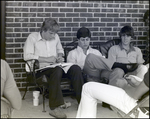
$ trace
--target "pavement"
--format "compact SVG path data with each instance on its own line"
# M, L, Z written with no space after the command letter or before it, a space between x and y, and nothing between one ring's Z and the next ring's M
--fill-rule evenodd
M42 112L43 107L42 102L42 95L40 95L39 100L39 105L37 106L33 106L33 98L32 91L28 91L26 95L24 100L22 102L22 106L20 110L14 110L12 116L12 118L55 118L49 115L49 110L50 110L49 108L48 99L45 100L45 106L46 112ZM64 101L72 103L70 107L66 109L62 109L62 110L67 116L67 118L75 118L76 116L78 105L76 99L75 99L70 96L65 96L64 99ZM102 103L100 101L97 106L97 118L119 118L119 116L113 111L107 108L102 107ZM24 92L21 92L22 96Z

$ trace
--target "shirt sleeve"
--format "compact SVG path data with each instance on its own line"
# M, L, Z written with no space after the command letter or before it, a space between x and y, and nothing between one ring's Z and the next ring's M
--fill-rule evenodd
M113 46L109 49L108 54L108 59L112 61L112 62L116 62L117 60L116 61L117 55L116 48L115 47L117 46Z
M36 40L35 37L32 36L32 34L30 34L27 39L24 45L24 60L28 60L37 59L40 57L36 55L34 55L34 41Z
M68 54L67 58L67 62L72 63L77 63L75 55L76 56L77 56L74 51L70 51Z
M136 47L137 57L137 63L141 64L145 62L144 58L143 60L143 55L141 51L138 47Z
M56 35L57 43L57 53L62 53L64 56L64 49L63 48L59 37L57 33Z

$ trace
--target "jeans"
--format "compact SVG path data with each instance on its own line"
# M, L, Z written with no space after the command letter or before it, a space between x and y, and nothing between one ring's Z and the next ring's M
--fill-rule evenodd
M88 82L83 85L82 94L81 100L79 105L76 117L79 118L96 118L97 110L97 105L98 101L101 101L109 104L116 107L125 113L127 113L137 105L137 100L134 99L129 96L123 89L113 86L105 84L94 82Z
M68 78L71 80L71 84L75 92L76 98L78 103L80 103L81 95L82 87L85 81L84 81L81 68L77 65L72 65L68 71L67 74Z

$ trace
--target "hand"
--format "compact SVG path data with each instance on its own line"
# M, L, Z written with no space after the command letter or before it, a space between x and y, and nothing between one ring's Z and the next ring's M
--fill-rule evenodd
M123 89L124 89L124 87L129 83L123 78L119 79L118 79L116 83L117 86Z
M48 61L51 63L56 63L57 62L57 58L54 56L50 56L52 57L48 57Z
M138 86L141 82L137 80L136 79L136 78L131 75L129 75L125 77L127 81L130 85L134 87Z
M58 57L57 60L58 63L60 63L64 62L64 58L62 57Z
M41 63L47 63L51 64L56 63L57 58L55 56L51 56L49 57L39 57L38 61Z

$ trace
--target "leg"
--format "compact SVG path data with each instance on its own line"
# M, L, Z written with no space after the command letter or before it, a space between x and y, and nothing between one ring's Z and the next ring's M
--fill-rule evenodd
M59 106L64 104L63 96L62 93L60 85L61 80L63 72L63 70L59 67L54 67L56 68L51 68L43 72L47 78L49 86L49 107L52 109L54 109Z
M147 65L139 65L137 69L136 70L132 72L128 72L127 74L129 75L133 75L137 76L142 79L144 79L144 76L148 70L148 69Z
M123 77L124 75L124 71L120 68L117 68L113 69L114 70L110 73L109 78L109 84L115 86L120 87L117 83L117 81L123 79L124 81Z
M73 87L76 94L76 98L79 104L81 97L82 85L84 84L83 75L82 77L82 72L81 68L77 65L72 65L74 66L71 66L67 73L67 75L71 81L71 83Z
M86 59L85 61L84 68L84 72L87 74L91 74L89 75L94 76L100 78L100 72L102 69L111 70L111 69L113 62L112 62L105 58L101 57L98 56L93 54L89 54Z
M77 113L77 118L81 117L96 118L97 104L97 100L100 100L116 107L122 111L126 113L128 113L133 107L137 105L136 100L135 100L126 94L126 92L122 89L117 87L104 84L100 83L93 82L89 82L83 85L81 101L79 105L79 107Z

